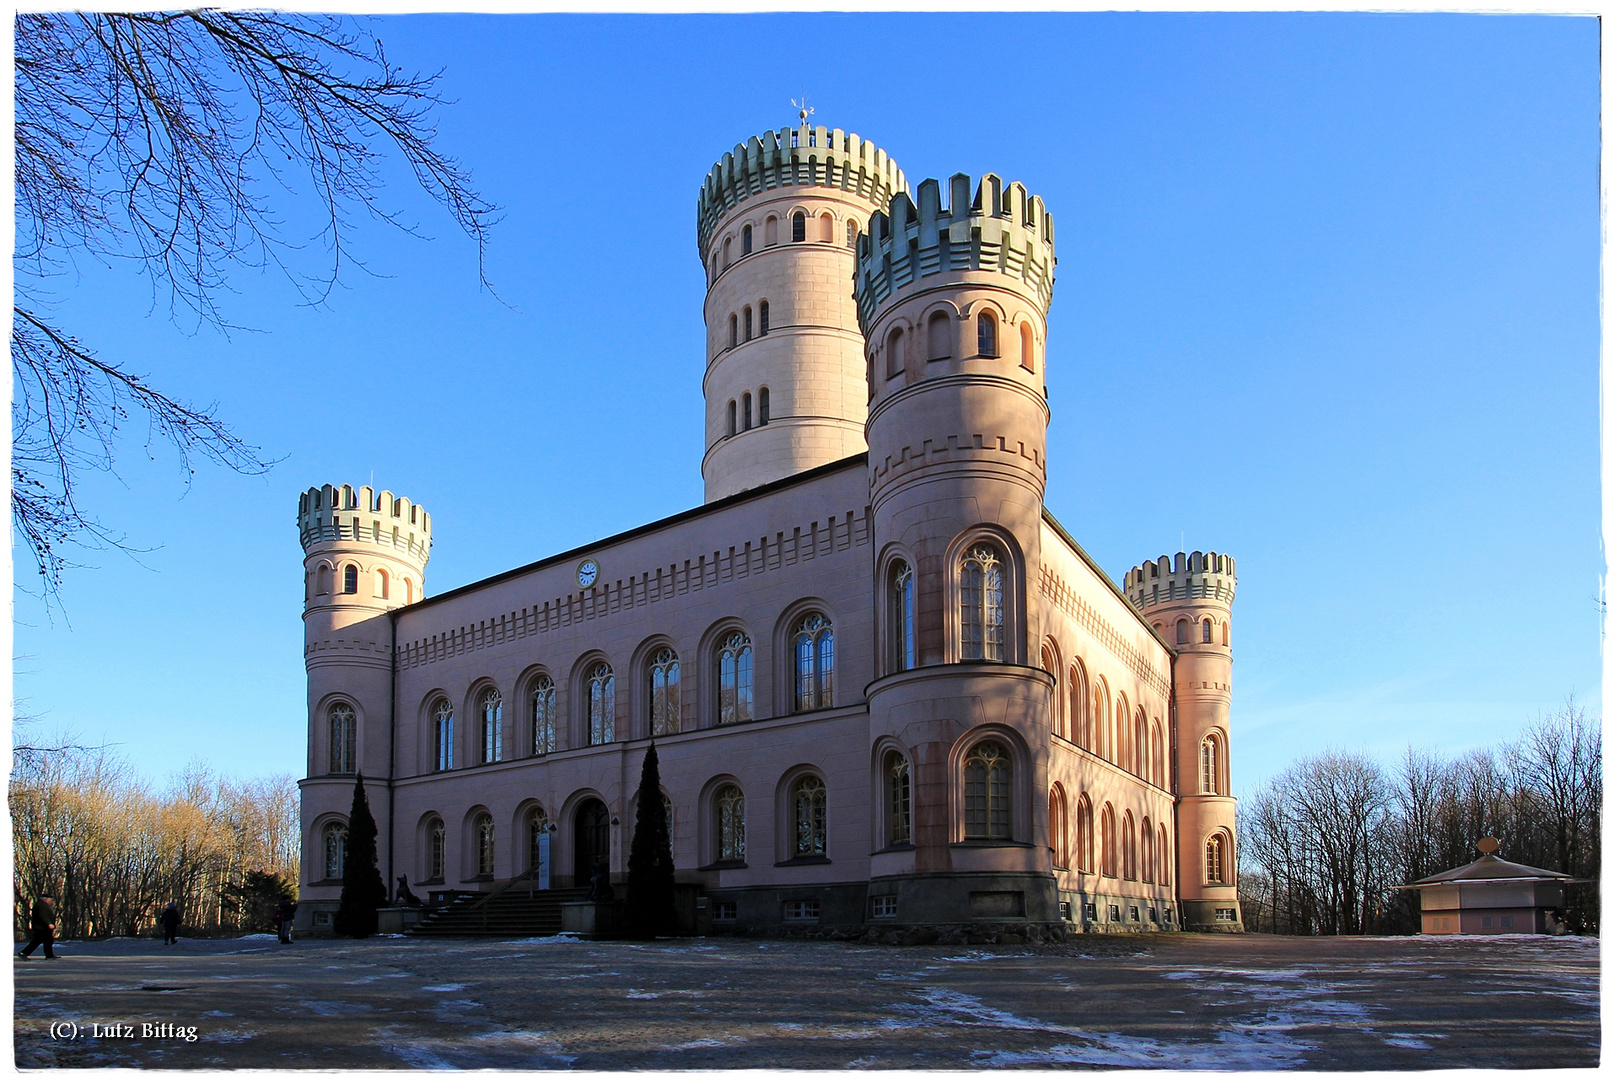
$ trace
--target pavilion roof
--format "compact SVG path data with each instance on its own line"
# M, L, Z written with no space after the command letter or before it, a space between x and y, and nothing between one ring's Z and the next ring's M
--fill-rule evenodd
M1491 854L1486 854L1469 864L1417 880L1404 888L1455 882L1526 881L1558 881L1569 882L1575 880L1568 874L1502 860Z

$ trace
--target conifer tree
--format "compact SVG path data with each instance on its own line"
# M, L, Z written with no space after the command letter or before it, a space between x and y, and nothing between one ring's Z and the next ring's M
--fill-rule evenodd
M377 829L366 798L361 772L356 779L353 802L349 817L347 847L344 863L340 902L332 926L336 935L363 938L375 933L378 926L377 910L387 902L387 889L378 870L376 840Z
M671 934L675 928L674 877L668 817L660 786L658 758L653 742L645 755L637 797L635 827L628 867L628 888L624 911L625 931L628 937L649 940L660 934Z

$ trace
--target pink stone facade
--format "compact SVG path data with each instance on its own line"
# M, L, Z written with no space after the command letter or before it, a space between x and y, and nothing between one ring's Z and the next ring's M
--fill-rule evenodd
M416 891L488 890L533 868L535 836L548 834L551 884L578 884L597 859L624 878L641 763L655 738L680 881L703 895L704 929L1041 924L1088 930L1238 929L1229 752L1231 557L1194 552L1135 566L1118 589L1046 508L1046 316L1053 285L1053 220L1037 198L992 176L920 184L917 203L885 153L839 130L801 127L755 138L717 163L700 195L698 240L707 275L706 506L423 600L430 517L387 492L327 486L302 495L309 700L309 774L303 782L303 914L317 925L335 908L354 770L363 771L388 884L405 874Z

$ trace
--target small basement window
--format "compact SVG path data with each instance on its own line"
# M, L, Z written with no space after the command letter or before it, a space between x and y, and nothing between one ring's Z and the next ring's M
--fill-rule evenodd
M872 917L881 918L895 917L897 913L897 898L893 896L877 896L871 898L871 911Z
M732 921L737 919L737 901L731 900L720 900L715 902L713 917L714 921Z
M798 900L785 902L784 918L788 920L817 920L820 916L820 901L814 899L810 900Z
M1236 921L1236 910L1232 908L1216 908L1214 914L1214 920L1218 922L1232 922Z

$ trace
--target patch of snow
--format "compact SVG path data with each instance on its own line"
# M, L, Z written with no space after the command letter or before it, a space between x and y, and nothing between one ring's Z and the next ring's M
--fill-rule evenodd
M464 989L466 984L460 983L447 983L440 985L426 986L419 988L423 991L430 992L451 992Z

